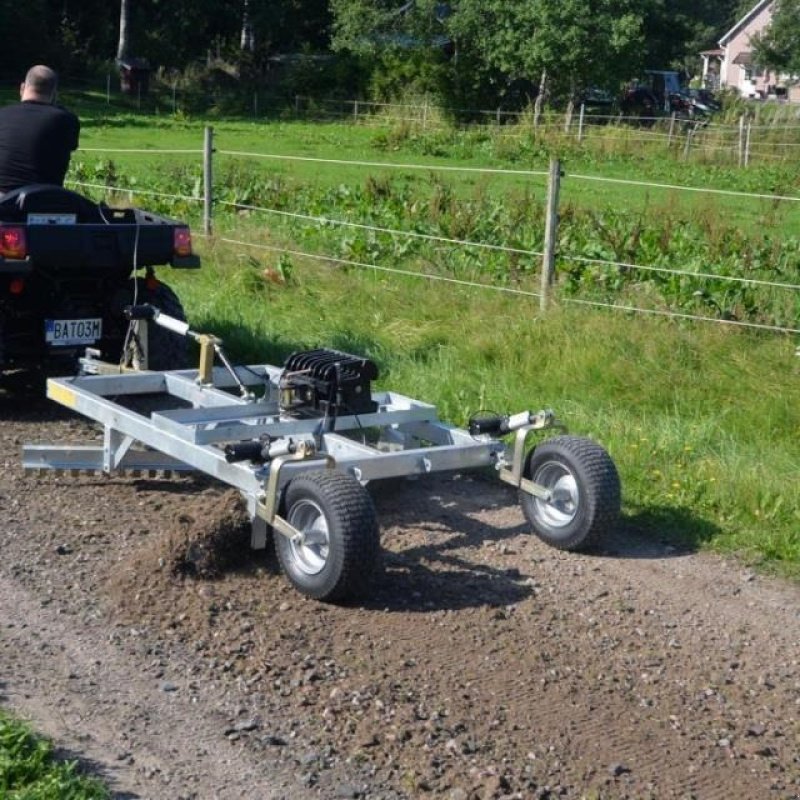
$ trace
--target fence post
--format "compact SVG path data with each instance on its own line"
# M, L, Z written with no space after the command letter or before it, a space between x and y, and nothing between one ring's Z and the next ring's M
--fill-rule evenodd
M744 167L748 167L750 161L751 141L752 123L748 122L746 129L745 147L744 156Z
M358 122L359 108L359 101L355 99L353 109L353 114L354 122Z
M107 75L106 88L107 100L107 104L111 104L111 76L110 71Z
M213 143L213 128L206 126L204 136L203 161L204 191L204 203L203 230L206 235L211 235L212 229L213 187L212 165Z
M674 111L671 116L670 123L668 141L668 148L671 148L673 142L677 116Z
M580 109L579 118L579 122L577 139L580 144L583 140L584 133L585 113L585 103L582 103Z
M258 118L258 93L256 90L254 93L253 102L253 106L254 118Z
M557 159L551 159L549 171L544 248L542 264L540 310L544 312L548 308L555 272L555 260L559 217L558 213L561 175L561 162Z
M427 130L428 112L428 100L427 96L426 96L423 108L423 119L422 124L423 130Z
M738 152L738 166L741 167L744 165L745 139L745 118L743 114L739 120L739 129Z
M687 127L686 137L683 156L684 160L688 159L691 147L692 139L695 131L696 130L690 127Z

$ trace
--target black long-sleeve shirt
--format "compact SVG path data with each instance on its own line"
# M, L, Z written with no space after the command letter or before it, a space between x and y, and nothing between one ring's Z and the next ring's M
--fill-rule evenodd
M78 147L80 124L78 118L71 112L58 105L28 100L0 109L0 192L6 192L19 187L36 183L44 183L62 185L70 160L71 152Z

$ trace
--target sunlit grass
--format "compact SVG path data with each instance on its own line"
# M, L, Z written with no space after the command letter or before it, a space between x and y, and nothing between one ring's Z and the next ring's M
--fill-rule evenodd
M0 711L0 796L6 800L104 800L111 795L98 780L80 775L76 762L57 760L51 743L34 735L27 726L17 721Z

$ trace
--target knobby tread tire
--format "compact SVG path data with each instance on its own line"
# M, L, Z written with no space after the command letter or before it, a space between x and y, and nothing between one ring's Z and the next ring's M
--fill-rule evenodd
M352 599L363 595L368 587L378 559L380 538L376 512L371 497L363 486L351 475L331 470L319 470L302 473L290 481L284 493L281 506L281 516L286 519L293 505L300 500L306 499L315 502L325 514L329 532L329 552L326 565L318 575L308 575L295 565L291 543L278 532L273 535L277 557L283 574L301 593L318 600L336 602Z
M616 525L620 514L621 498L620 479L614 462L602 446L588 438L565 435L547 440L532 450L527 459L524 473L526 477L534 480L537 468L548 461L560 463L572 473L578 485L579 495L579 509L574 520L562 529L548 528L536 514L536 503L534 498L520 489L520 501L524 514L537 536L555 548L565 550L585 549L593 545Z
M187 368L188 364L188 343L185 337L154 324L150 324L148 331L148 369L156 371ZM147 287L143 279L137 279L139 284L137 299L138 304L150 303L167 315L183 321L186 320L184 309L179 299L173 290L164 283L160 283L153 289ZM133 353L127 352L122 355L129 365L134 357ZM131 280L131 299L134 295L134 284Z

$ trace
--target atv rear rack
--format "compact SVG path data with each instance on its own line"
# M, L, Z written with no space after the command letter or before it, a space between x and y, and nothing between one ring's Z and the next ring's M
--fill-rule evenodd
M47 397L103 426L103 445L26 444L23 449L23 466L29 470L169 472L200 471L240 491L253 521L251 547L265 549L272 530L279 559L288 578L302 593L324 600L340 599L359 591L372 566L367 556L378 548L377 524L365 485L374 480L494 467L501 479L520 489L524 509L536 533L557 546L575 548L575 524L580 526L577 544L582 544L619 505L619 497L600 497L600 519L590 506L608 487L598 485L594 462L584 467L581 453L556 451L546 462L542 480L533 480L526 448L527 434L559 425L552 411L475 419L467 431L439 420L434 406L391 391L372 391L367 413L306 416L287 413L280 400L286 369L272 365L210 366L209 348L219 349L219 339L193 334L184 323L179 323L201 343L201 369L156 372L125 372L90 357L83 360L83 375L48 380ZM575 436L554 439L591 448L591 457L602 461L604 480L617 475L612 463L600 446ZM151 323L170 325L176 321L152 319ZM513 443L508 446L502 437L514 433Z

